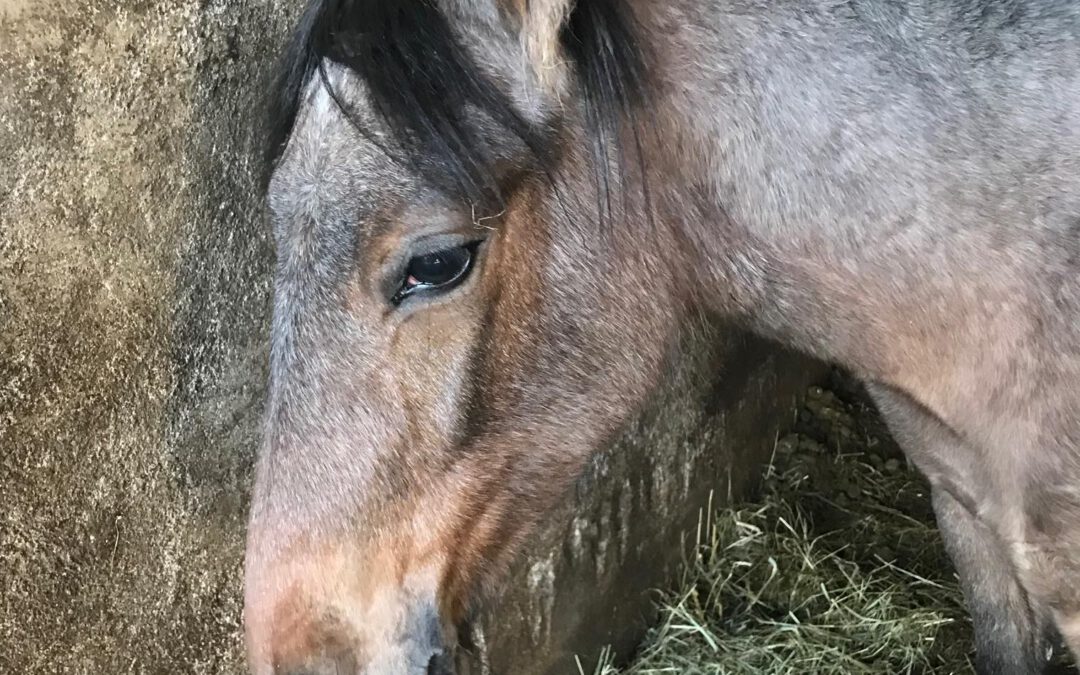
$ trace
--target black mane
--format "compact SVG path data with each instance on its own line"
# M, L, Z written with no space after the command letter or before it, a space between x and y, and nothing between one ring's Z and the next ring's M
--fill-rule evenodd
M465 112L473 106L523 143L544 170L550 165L552 133L529 124L517 113L508 97L480 70L459 42L434 0L312 0L284 53L271 107L268 170L277 162L291 133L306 88L312 77L322 76L339 107L361 132L370 136L342 98L330 88L321 66L324 58L347 67L365 83L374 110L385 120L396 147L383 149L436 184L478 203L500 197L490 150ZM565 52L572 60L584 98L584 113L600 166L606 166L611 138L642 94L643 62L620 0L578 0L559 36Z

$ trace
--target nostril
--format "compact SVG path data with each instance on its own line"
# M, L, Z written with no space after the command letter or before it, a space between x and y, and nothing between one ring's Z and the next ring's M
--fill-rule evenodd
M427 675L452 675L454 673L450 659L444 653L440 652L432 656L427 667Z

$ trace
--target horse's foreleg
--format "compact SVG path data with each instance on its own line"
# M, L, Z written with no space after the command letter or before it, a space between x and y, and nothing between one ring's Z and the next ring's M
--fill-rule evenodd
M976 668L979 675L1037 674L1042 672L1047 662L1043 627L1030 605L1027 594L1020 585L1012 562L997 536L946 490L934 487L932 497L936 518L948 552L957 570L968 609L972 617L976 646Z
M972 617L976 644L976 668L979 675L1034 675L1042 672L1047 661L1044 643L1044 622L1033 609L1008 550L997 534L961 501L973 496L962 491L974 489L970 464L976 461L976 455L938 419L903 393L882 385L869 383L868 388L894 436L910 459L925 473L931 482L934 511L948 552L957 570L968 609ZM959 498L949 490L956 490L965 495Z

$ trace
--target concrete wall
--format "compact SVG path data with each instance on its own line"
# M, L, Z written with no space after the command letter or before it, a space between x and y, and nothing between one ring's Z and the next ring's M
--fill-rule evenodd
M0 26L0 491L0 673L234 672L240 668L239 636L242 528L266 363L265 333L272 254L256 189L258 97L274 44L287 28L297 3L211 0L29 2L6 3Z
M243 526L266 370L266 335L272 254L257 188L261 98L276 48L299 9L299 0L70 0L64 3L0 0L0 504L0 673L240 673L240 586ZM710 486L726 490L728 467L735 490L772 440L771 425L804 375L806 364L745 344L731 357L725 342L705 339L716 348L697 349L649 414L629 429L623 447L599 456L576 496L554 519L480 631L487 647L471 663L475 672L563 672L568 655L634 633L623 631L642 610L643 590L669 572L681 526L689 524Z

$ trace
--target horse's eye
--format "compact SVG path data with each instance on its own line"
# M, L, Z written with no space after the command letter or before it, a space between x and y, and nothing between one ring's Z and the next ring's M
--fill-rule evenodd
M449 290L463 281L471 270L478 244L470 244L413 257L406 268L402 284L392 300L395 305L400 304L405 298L421 292Z

